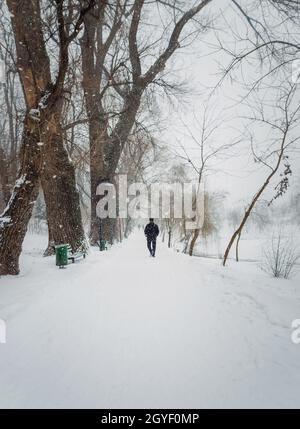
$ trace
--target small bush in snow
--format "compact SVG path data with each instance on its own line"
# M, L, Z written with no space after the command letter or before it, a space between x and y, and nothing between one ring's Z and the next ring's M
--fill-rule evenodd
M261 267L264 271L276 278L283 278L288 279L293 272L300 257L300 254L298 246L294 244L292 237L284 237L280 231L279 233L273 236L270 242L263 250L263 261Z

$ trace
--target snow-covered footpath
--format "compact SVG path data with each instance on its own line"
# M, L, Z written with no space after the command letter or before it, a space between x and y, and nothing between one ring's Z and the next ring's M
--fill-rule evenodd
M0 407L80 407L119 408L258 407L300 407L300 345L291 342L292 320L300 318L300 277L289 280L271 279L254 264L231 262L225 270L218 260L190 257L168 250L159 243L156 259L148 257L142 232L107 252L92 252L87 259L60 271L56 266L53 258L43 258L40 253L44 243L39 243L31 237L27 238L20 277L0 278L0 319L5 319L7 331L7 344L0 344Z

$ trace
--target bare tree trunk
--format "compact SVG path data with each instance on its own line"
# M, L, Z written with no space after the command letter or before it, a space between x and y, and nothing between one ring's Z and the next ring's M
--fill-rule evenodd
M223 261L223 266L225 266L229 255L230 250L236 239L236 238L240 236L247 221L254 207L262 194L269 184L270 181L277 171L280 165L283 156L284 148L284 143L286 135L285 135L281 149L281 151L276 166L272 171L258 192L254 197L250 205L246 211L239 226L233 234L229 242L224 254Z
M101 109L101 101L99 97L103 62L100 60L99 55L102 57L96 49L96 40L97 30L99 33L98 42L100 45L100 35L102 35L103 15L104 8L98 4L95 8L94 13L87 13L84 19L84 33L82 39L80 40L82 57L82 68L83 78L82 82L89 128L90 158L90 174L91 214L90 229L89 236L91 245L97 245L99 238L99 233L100 223L96 213L96 209L99 198L96 194L97 187L101 181L109 180L105 172L103 147L105 143L103 139L106 134L106 124ZM107 222L103 221L102 228L103 238L108 239L107 230ZM99 15L99 20L93 14ZM97 52L99 54L96 59Z
M171 248L171 244L172 232L171 228L169 228L168 233L168 248Z
M239 244L241 236L241 231L238 235L237 241L236 244L236 260L238 263L239 259Z
M4 151L2 147L0 145L0 178L2 189L3 197L3 201L5 205L8 203L10 196L10 189L9 176L10 174L9 169L8 160Z
M47 123L47 115L45 111L39 112L39 118L32 115L31 109L37 108L39 102L45 93L51 80L49 59L47 55L44 43L40 14L40 6L38 0L22 3L22 14L20 14L20 1L14 0L7 0L7 5L11 15L11 19L15 40L17 55L17 64L27 109L25 118L20 157L20 170L9 202L0 219L0 274L19 274L19 258L22 246L39 188L39 176L42 160L42 150L38 143L44 138L42 123Z
M99 196L96 195L97 186L104 181L112 182L112 178L106 175L104 166L103 162L104 158L103 153L103 148L102 133L100 128L99 119L97 122L93 119L89 122L90 144L90 181L91 203L91 215L90 232L89 236L91 245L95 245L99 238L99 220L96 212L97 204L99 200ZM104 239L109 240L109 236L107 233L107 221L104 221L103 236Z
M200 229L198 228L194 230L193 236L190 244L189 251L189 256L193 256L194 247L198 238L200 233Z
M46 152L44 156L44 160L46 168L42 169L41 176L41 181L44 194L47 211L47 216L49 236L49 241L48 246L45 252L45 256L50 255L54 253L54 244L69 243L74 251L85 249L87 245L81 219L79 196L78 192L76 188L74 167L68 157L67 152L64 147L60 132L58 135L54 135L51 141L51 149Z
M39 139L39 129L32 119L26 117L24 125L23 139L21 149L21 166L18 177L11 198L7 207L0 218L0 275L5 275L10 274L15 275L19 273L19 258L22 248L23 241L32 212L34 203L38 195L39 185L39 171L41 160L41 151L38 145Z
M18 164L17 155L17 144L14 127L12 100L14 96L13 88L9 88L7 82L4 86L4 90L5 102L7 110L9 129L10 146L9 161L10 159L8 186L9 184L11 190L16 179L17 173Z

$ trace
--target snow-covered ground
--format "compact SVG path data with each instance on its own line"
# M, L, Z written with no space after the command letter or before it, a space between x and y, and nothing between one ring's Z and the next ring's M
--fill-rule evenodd
M279 233L281 233L282 241L288 241L293 245L298 246L298 253L300 249L300 229L298 225L289 225L282 227L279 225L267 228L260 232L252 230L250 230L243 232L239 244L239 257L241 261L258 262L263 259L264 251L271 248L272 237L277 238ZM222 258L225 250L232 235L233 229L228 227L210 236L206 239L200 236L194 249L194 255L199 256L203 256L217 258ZM175 239L174 242L176 248L181 251L183 250L184 244ZM233 245L231 255L234 259L235 255L235 245Z
M300 407L300 346L291 342L292 320L300 318L300 276L287 280L273 279L259 269L256 263L232 262L224 270L219 260L185 256L170 250L158 243L157 259L147 256L143 234L137 232L131 238L107 252L92 251L86 260L59 270L54 263L54 258L42 258L41 250L45 244L44 237L27 237L19 277L0 278L0 318L5 320L7 329L7 344L0 344L0 407L80 407L119 408L258 407Z

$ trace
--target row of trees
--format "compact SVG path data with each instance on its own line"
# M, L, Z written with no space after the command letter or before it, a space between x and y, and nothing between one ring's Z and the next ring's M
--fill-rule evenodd
M143 94L163 70L167 62L179 46L179 39L185 27L210 1L203 1L184 12L178 12L164 48L158 53L159 41L141 43L138 39L142 15L147 4L144 0L108 2L104 0L68 1L59 0L47 2L35 0L28 2L9 0L6 5L10 14L15 47L14 58L21 83L26 108L23 123L22 140L20 144L20 164L16 182L8 204L1 218L0 274L17 274L19 270L18 260L29 220L41 184L46 202L49 237L49 254L53 243L69 242L74 250L87 246L82 223L78 192L76 186L74 166L70 160L64 144L63 114L72 85L72 72L76 74L76 66L70 71L70 49L76 50L79 32L84 31L80 38L82 79L90 146L91 222L90 234L92 245L98 237L96 210L96 185L103 180L113 181L125 145L136 122ZM165 9L175 11L171 4L166 3Z

